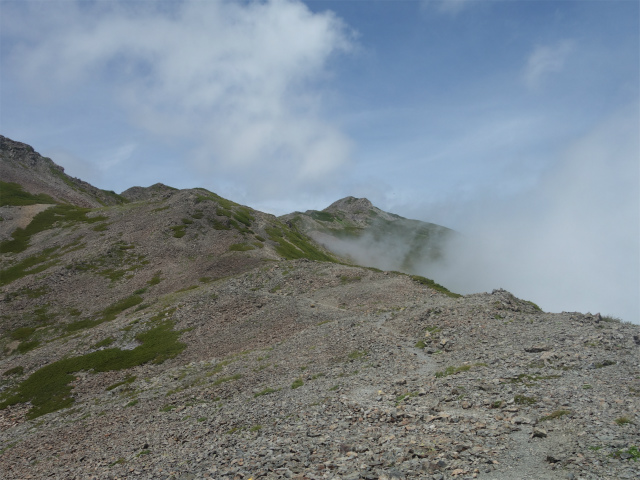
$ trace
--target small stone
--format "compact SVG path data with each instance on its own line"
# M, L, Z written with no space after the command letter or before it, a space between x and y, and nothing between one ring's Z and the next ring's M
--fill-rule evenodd
M512 423L517 424L530 424L534 423L533 420L527 417L521 416L517 416L512 419Z
M543 429L538 427L534 427L532 433L532 438L546 438L547 436L547 431Z
M542 353L539 358L543 361L547 361L557 357L557 356L554 352L548 351L543 353Z
M543 352L548 351L551 349L549 346L542 344L537 344L539 345L534 345L530 347L524 348L525 352L532 353L539 353Z

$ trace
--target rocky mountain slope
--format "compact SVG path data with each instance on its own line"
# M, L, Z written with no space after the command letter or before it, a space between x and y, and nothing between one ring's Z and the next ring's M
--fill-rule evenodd
M447 241L458 234L452 230L436 224L409 219L383 211L372 205L370 201L364 198L345 197L321 211L310 210L305 212L296 212L283 216L281 220L292 223L302 232L310 236L317 242L337 254L347 258L356 264L390 270L396 270L408 273L417 273L433 262L443 259Z
M55 195L57 182L38 173L42 161L31 147L12 144L12 162L27 165L21 177L2 178L0 197L0 477L9 479L72 478L222 479L289 478L305 479L478 478L490 479L631 478L639 477L640 327L598 315L542 312L536 305L501 290L461 297L422 277L347 264L305 235L304 219L277 218L200 189L178 190L160 184L126 190L115 204L89 208L81 201ZM367 201L345 199L325 210L356 229L370 224L353 207ZM28 181L31 163L37 180ZM19 158L18 151L34 161Z

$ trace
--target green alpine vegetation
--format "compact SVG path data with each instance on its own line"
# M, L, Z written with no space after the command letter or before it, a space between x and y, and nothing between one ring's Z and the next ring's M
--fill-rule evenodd
M290 260L293 259L305 258L313 260L335 262L336 258L324 252L310 242L308 238L292 228L290 229L281 224L279 226L269 227L264 230L272 241L277 243L276 252L286 259Z
M32 194L25 191L20 184L0 181L0 206L22 206L38 204L54 204L58 203L51 196L44 194Z
M19 253L25 250L29 247L31 237L38 233L52 228L55 226L67 227L79 222L90 223L102 222L108 219L104 216L86 217L91 209L77 207L69 205L55 205L37 214L26 228L18 228L12 234L12 240L8 240L0 243L0 253Z
M131 295L107 307L98 314L97 318L80 320L67 324L66 327L67 332L73 332L84 329L94 327L102 323L113 320L122 312L143 302L143 298L138 295Z
M69 384L75 379L73 373L81 371L91 371L95 373L128 369L148 362L161 363L180 354L187 345L178 341L182 332L173 330L173 321L165 321L145 332L137 334L135 338L142 344L131 350L123 350L116 348L104 349L76 357L64 358L39 369L14 388L4 393L0 402L0 410L12 405L30 402L31 408L27 414L27 418L32 419L70 406L74 402L71 392L72 388Z

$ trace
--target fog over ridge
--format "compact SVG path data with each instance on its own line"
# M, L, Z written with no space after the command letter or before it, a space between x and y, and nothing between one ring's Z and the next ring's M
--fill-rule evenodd
M444 207L455 225L447 224L444 217L433 218L436 207L423 205L423 219L450 226L463 233L447 243L444 260L436 263L425 262L417 268L422 275L432 278L458 293L470 293L505 288L518 296L534 301L547 311L588 311L611 315L635 323L640 323L640 217L639 124L637 114L630 108L619 111L564 151L555 166L546 172L532 189L510 198L488 197L474 205L452 202ZM414 206L413 213L420 213Z

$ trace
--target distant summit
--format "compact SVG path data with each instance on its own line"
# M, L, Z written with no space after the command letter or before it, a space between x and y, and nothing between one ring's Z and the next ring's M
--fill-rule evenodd
M300 230L337 255L348 258L355 263L367 266L410 273L423 272L426 266L443 258L446 244L457 233L450 229L433 223L408 219L382 210L374 206L368 199L349 196L336 201L322 211L312 210L288 214L280 218L296 226Z
M121 196L130 201L137 201L166 198L179 190L161 183L157 183L149 187L140 187L138 186L132 187L122 192Z
M373 207L372 203L368 199L364 198L357 198L352 196L348 196L333 203L322 211L339 211L348 212L367 211Z

